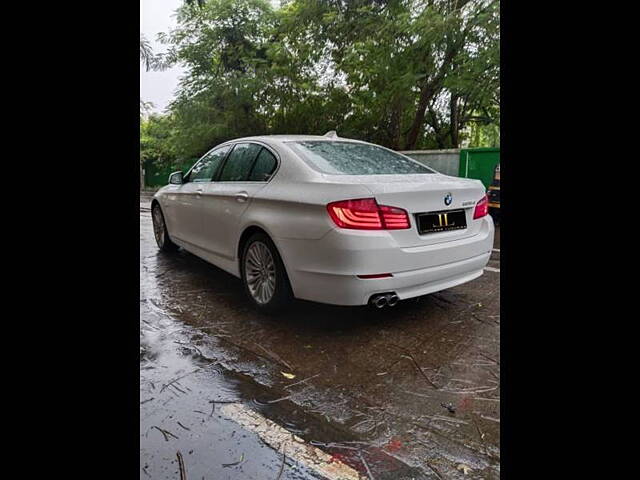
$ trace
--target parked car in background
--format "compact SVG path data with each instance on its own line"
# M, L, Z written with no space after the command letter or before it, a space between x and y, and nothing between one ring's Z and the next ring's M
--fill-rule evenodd
M488 194L490 214L498 224L500 217L500 163L498 163L495 168L494 175L492 182L488 189Z
M400 300L428 294L470 281L482 275L493 245L494 225L488 213L488 201L482 182L443 175L397 152L365 142L341 138L331 132L325 136L283 135L249 137L226 142L210 150L185 174L178 172L171 174L168 184L156 193L152 202L152 216L155 236L159 247L166 251L181 247L241 279L249 299L260 310L275 311L294 298L339 305L374 305L379 308L395 305Z

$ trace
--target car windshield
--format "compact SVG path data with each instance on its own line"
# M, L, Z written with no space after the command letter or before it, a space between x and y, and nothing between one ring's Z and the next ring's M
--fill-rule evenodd
M331 141L298 141L294 142L288 142L303 159L308 164L313 168L323 173L342 175L372 175L395 174L430 174L435 172L424 165L389 150L374 145L351 142Z

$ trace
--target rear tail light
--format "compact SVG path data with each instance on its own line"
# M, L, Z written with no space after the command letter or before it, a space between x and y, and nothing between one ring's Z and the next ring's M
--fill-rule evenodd
M385 230L406 229L410 228L410 224L408 214L404 209L382 205L378 205L374 198L368 198L364 199L357 199L334 202L327 204L327 211L334 222L338 227L350 229L377 230Z
M486 194L485 195L481 200L480 200L476 203L473 219L476 219L481 218L487 215L488 213L488 198Z
M389 278L394 276L390 273L383 273L379 274L373 274L357 275L358 278L364 279L368 279Z

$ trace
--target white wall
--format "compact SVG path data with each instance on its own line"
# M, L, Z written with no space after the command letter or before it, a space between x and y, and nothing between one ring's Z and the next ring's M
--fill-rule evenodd
M459 161L460 149L445 149L443 150L427 150L399 151L402 153L432 168L440 173L454 176L458 176L459 168Z

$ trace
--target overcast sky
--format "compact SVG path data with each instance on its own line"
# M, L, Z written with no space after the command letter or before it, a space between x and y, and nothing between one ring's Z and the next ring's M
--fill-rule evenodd
M156 38L158 33L167 31L176 25L174 14L176 10L181 4L183 0L140 0L140 31L150 43L154 53L164 52L167 48L158 42ZM140 65L140 99L146 102L152 102L154 106L153 111L161 113L172 99L180 76L183 70L180 66L161 72L146 72L144 66Z
M140 0L140 33L144 35L149 42L154 53L166 52L166 47L157 41L157 33L166 32L176 26L174 13L184 0ZM174 96L174 92L178 84L179 78L183 72L183 68L177 67L161 72L147 72L141 63L140 70L140 97L142 101L153 103L153 112L163 112ZM280 4L280 0L269 0L273 7L277 8Z

